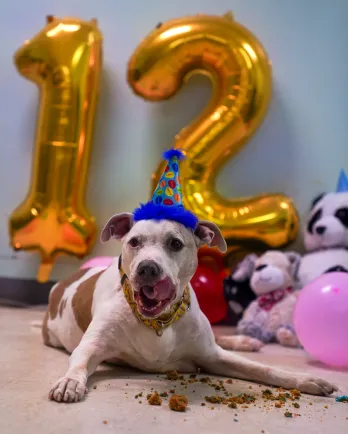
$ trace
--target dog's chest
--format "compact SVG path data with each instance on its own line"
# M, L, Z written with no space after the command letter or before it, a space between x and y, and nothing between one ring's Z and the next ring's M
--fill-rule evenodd
M177 370L194 371L194 366L188 357L188 352L185 348L185 344L178 341L176 332L172 326L164 331L162 336L158 336L153 330L143 326L138 328L137 334L133 336L129 349L122 354L122 359L127 363L140 369L151 371L165 372L169 370Z

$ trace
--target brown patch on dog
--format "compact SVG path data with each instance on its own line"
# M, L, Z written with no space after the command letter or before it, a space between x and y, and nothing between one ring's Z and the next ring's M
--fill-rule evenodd
M66 288L79 279L90 270L88 269L83 269L77 271L67 278L58 283L55 289L50 293L49 302L49 311L50 319L55 319L58 313L59 305L64 294Z
M78 287L72 299L72 307L76 321L80 329L84 332L86 331L92 319L92 315L91 311L95 287L98 280L101 275L106 270L102 270L81 283Z
M49 338L48 327L48 316L49 318L48 310L45 314L43 321L42 328L42 335L44 344L48 346L51 346Z

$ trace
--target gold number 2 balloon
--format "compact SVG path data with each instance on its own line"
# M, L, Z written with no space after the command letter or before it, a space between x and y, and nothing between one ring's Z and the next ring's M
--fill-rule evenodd
M48 280L55 258L62 253L82 257L90 251L96 237L96 226L94 218L87 211L84 202L85 188L91 149L94 122L102 61L102 36L94 19L89 22L69 18L59 19L49 16L45 27L15 53L14 60L19 73L37 84L40 90L40 103L37 124L32 173L32 179L26 199L12 214L9 221L11 244L15 250L37 250L41 255L41 263L37 277L42 282Z
M212 81L213 94L209 104L199 116L176 136L175 147L183 150L188 157L181 166L185 205L201 219L208 219L219 225L230 246L256 240L272 247L281 247L295 238L298 230L298 217L291 199L281 194L265 194L254 197L229 200L220 196L216 191L215 182L216 176L222 165L239 151L254 133L262 121L269 105L271 94L271 69L266 53L258 41L246 28L235 22L230 14L221 17L200 15L172 20L157 26L141 43L130 58L128 68L128 82L135 93L148 101L158 101L170 98L177 93L188 78L195 73L207 75ZM154 186L164 168L162 164L153 176Z

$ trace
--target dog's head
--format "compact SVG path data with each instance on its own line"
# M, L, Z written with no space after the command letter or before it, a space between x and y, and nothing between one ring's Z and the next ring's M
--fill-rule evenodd
M112 238L122 241L122 266L130 281L139 312L144 316L154 318L168 311L172 305L180 300L186 286L190 281L196 270L198 263L197 254L198 248L204 244L212 247L217 246L221 252L225 252L227 248L226 243L218 227L213 222L199 221L195 232L176 222L168 220L142 220L134 223L130 213L124 213L113 216L107 223L102 232L101 241L105 242Z
M319 196L313 201L312 206L305 231L304 238L305 246L308 251L318 250L323 248L348 247L348 192L333 193L323 194Z
M260 295L265 294L277 289L285 289L293 286L296 276L298 267L300 263L300 255L294 252L284 252L273 250L266 252L258 258L254 255L250 255L250 259L249 262L253 262L252 271L250 271L250 264L248 269L251 276L250 285L255 294Z

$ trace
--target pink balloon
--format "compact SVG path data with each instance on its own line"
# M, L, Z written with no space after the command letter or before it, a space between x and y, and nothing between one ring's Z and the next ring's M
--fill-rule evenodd
M328 365L339 367L348 367L348 273L332 272L321 276L303 288L299 295L294 312L294 325L299 340L306 351L314 358Z
M98 257L95 257L89 260L80 267L81 269L85 269L95 267L103 267L107 268L112 262L114 258L109 256L102 256Z

